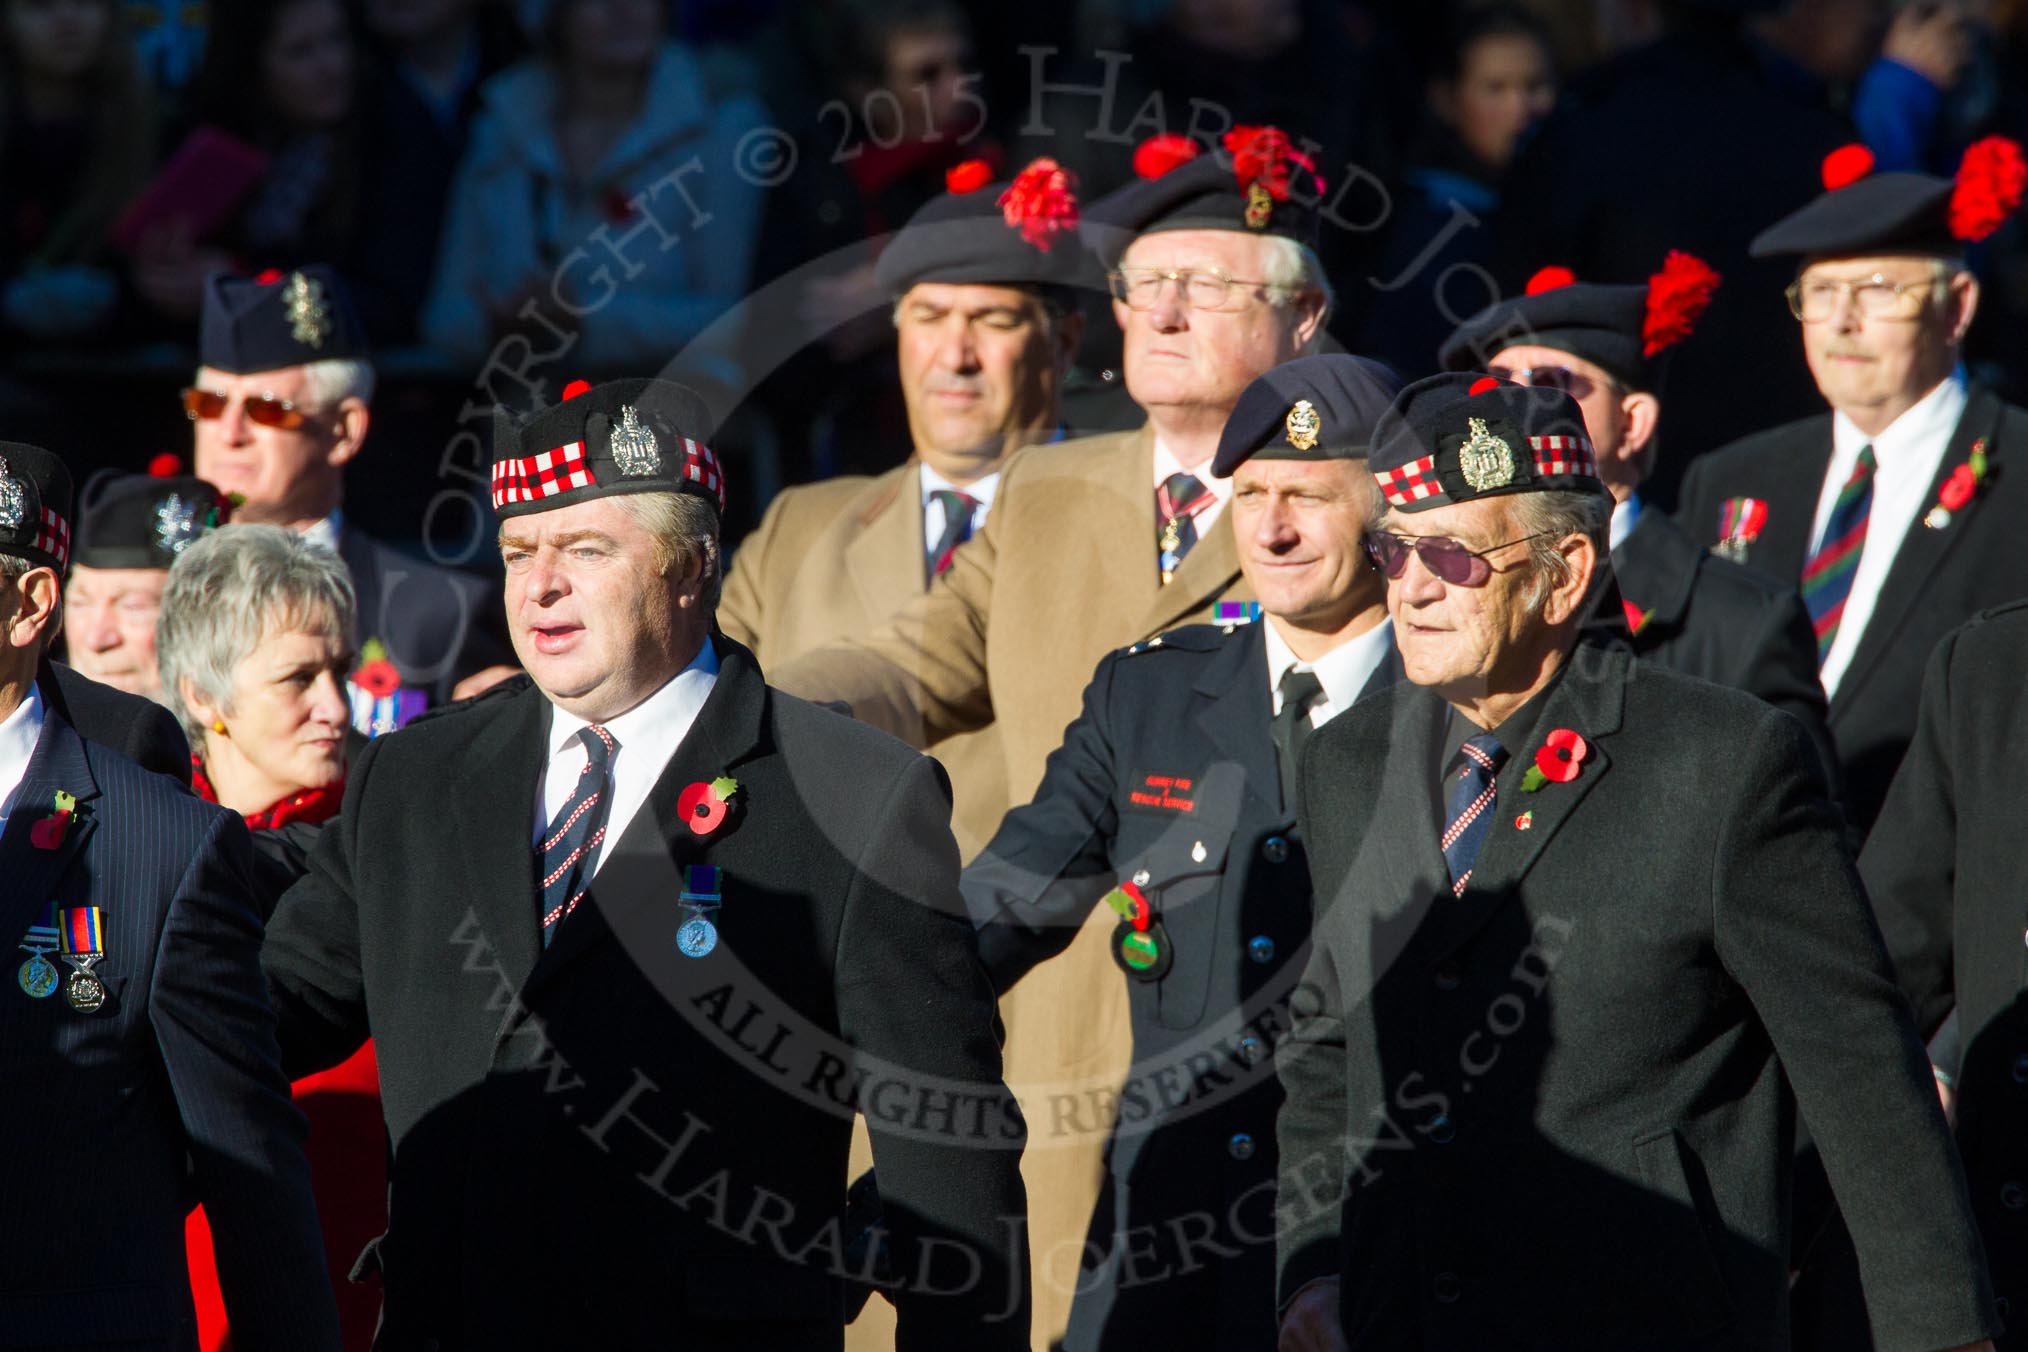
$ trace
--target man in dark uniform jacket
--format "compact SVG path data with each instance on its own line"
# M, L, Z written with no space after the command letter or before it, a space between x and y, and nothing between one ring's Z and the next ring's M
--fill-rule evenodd
M1448 370L1486 370L1505 379L1568 393L1582 411L1602 480L1615 501L1610 528L1610 560L1625 612L1625 633L1636 655L1690 675L1748 691L1796 716L1809 729L1828 765L1834 764L1810 618L1794 589L1708 552L1678 524L1643 501L1638 488L1651 470L1662 414L1658 376L1671 348L1689 335L1720 280L1702 261L1676 251L1644 286L1579 283L1566 268L1544 268L1531 279L1525 294L1491 307L1458 328L1440 354Z
M189 746L176 717L163 705L90 680L64 664L44 661L37 682L51 704L84 739L114 749L144 769L177 779L187 788L192 780Z
M1942 636L1981 610L2028 593L2028 474L2003 468L2028 448L2028 415L1968 381L1957 352L1977 308L1980 286L1962 262L1967 243L1998 225L2008 202L1981 190L1980 158L1971 155L1958 181L1906 173L1870 174L1864 148L1848 147L1825 162L1826 193L1762 233L1752 245L1757 257L1801 256L1802 266L1789 292L1806 356L1831 412L1756 434L1696 460L1684 479L1679 517L1698 541L1800 589L1813 618L1846 812L1861 831L1870 826L1913 732L1924 662Z
M1407 678L1319 730L1302 757L1299 819L1320 910L1303 987L1312 996L1277 1058L1287 1098L1279 1119L1283 1348L1766 1348L1786 1345L1791 1135L1800 1105L1855 1219L1876 1326L1896 1349L1983 1348L1997 1324L1959 1168L1906 1003L1898 992L1803 727L1757 700L1579 640L1583 603L1605 551L1609 501L1585 441L1558 430L1580 416L1570 400L1463 372L1410 385L1377 432L1371 462L1391 510L1372 537Z
M183 401L194 430L194 473L235 498L234 521L281 525L325 544L343 557L354 582L363 663L384 655L401 677L397 689L350 687L354 725L371 736L401 725L427 705L448 702L467 677L511 675L508 653L495 634L499 605L496 587L475 576L421 561L371 538L345 522L342 511L344 470L360 452L369 429L374 378L360 321L336 272L316 264L284 274L271 272L252 278L217 273L206 281L201 325L200 368Z
M1955 1107L1955 1126L2001 1312L2010 1324L2001 1349L2028 1348L2028 945L2028 898L2021 881L2028 876L2028 796L2018 767L2018 748L2028 744L2028 698L2024 698L2024 672L2028 672L2028 601L1986 612L1946 638L1929 661L1916 733L1859 864L1897 972L1924 1033L1955 1026L1931 1045Z
M0 926L21 950L0 1021L0 1153L9 1163L0 1199L0 1345L23 1348L156 1348L195 1352L197 1340L184 1246L184 1214L199 1201L210 1215L226 1307L242 1347L337 1350L337 1327L303 1149L305 1121L289 1102L259 968L260 923L251 903L249 835L239 819L79 734L43 654L58 615L73 512L70 477L59 460L38 448L0 442L0 875Z
M514 641L533 681L370 744L349 774L345 809L272 919L265 955L289 1068L297 1074L342 1061L372 1032L393 1153L389 1232L361 1262L384 1278L383 1347L461 1349L568 1346L835 1349L842 1343L841 1278L865 1275L845 1256L841 1222L852 1111L862 1105L872 1126L902 1349L1027 1347L1019 1110L1001 1083L993 997L959 902L948 785L935 763L866 728L770 689L747 649L712 633L723 488L701 401L680 386L634 379L591 388L499 436L493 479Z
M1294 829L1293 750L1321 724L1398 674L1378 580L1363 556L1360 537L1379 504L1363 462L1374 423L1400 385L1391 370L1355 356L1300 357L1259 377L1239 398L1210 470L1233 481L1234 542L1259 605L1234 604L1229 622L1180 628L1104 658L1032 804L1014 809L963 879L993 982L1002 989L1067 947L1101 899L1126 910L1113 934L1114 953L1130 991L1135 1059L1126 1081L1070 1094L1078 1117L1098 1102L1118 1102L1107 1185L1095 1210L1064 1347L1072 1352L1153 1347L1230 1352L1273 1349L1273 1119L1280 1097L1268 1055L1290 1018L1288 1006L1309 929L1308 882Z

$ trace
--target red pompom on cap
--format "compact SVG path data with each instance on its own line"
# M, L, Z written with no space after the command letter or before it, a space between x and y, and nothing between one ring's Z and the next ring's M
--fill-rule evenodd
M150 477L163 478L178 476L182 471L183 465L179 456L166 452L155 455L148 463L147 472Z
M589 392L593 388L589 381L581 379L574 379L566 384L562 389L561 396L563 400L573 399Z
M1826 156L1821 165L1822 182L1827 191L1836 191L1860 180L1872 173L1875 166L1875 156L1864 144L1853 143L1840 147Z
M1526 284L1525 293L1531 296L1573 285L1578 281L1573 270L1560 266L1548 266L1537 271Z
M975 158L964 161L946 171L945 180L947 190L954 194L967 194L983 188L992 180L992 169L985 160Z
M1504 383L1495 377L1488 375L1481 378L1473 383L1468 389L1468 395L1475 396L1499 387Z
M1954 238L1968 242L1979 242L1993 235L2020 204L2028 184L2028 161L2024 161L2021 145L2007 137L1988 136L1968 146L1958 170L1948 209L1950 231Z
M1144 140L1137 148L1133 157L1133 170L1142 179L1157 179L1201 154L1201 147L1190 137L1173 133L1161 133Z
M1019 173L997 200L1007 226L1018 229L1023 241L1044 252L1049 252L1058 233L1076 230L1079 219L1075 177L1052 158L1042 157L1033 161Z
M1290 186L1297 167L1308 173L1314 195L1320 199L1326 190L1311 155L1296 148L1285 131L1270 125L1238 125L1229 130L1222 139L1223 146L1231 154L1240 192L1247 193L1257 182L1275 202L1290 201Z
M1722 278L1703 260L1684 251L1671 250L1661 270L1650 278L1643 329L1643 357L1651 357L1688 337L1707 308Z
M275 284L281 281L283 276L281 270L270 268L259 272L253 280L259 285L266 286Z

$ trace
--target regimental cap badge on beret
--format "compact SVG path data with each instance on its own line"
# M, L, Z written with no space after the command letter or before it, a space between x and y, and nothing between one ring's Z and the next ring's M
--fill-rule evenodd
M283 297L292 335L297 341L315 349L321 349L331 330L331 318L326 293L319 282L299 270L291 273L285 285Z
M592 386L580 380L566 385L562 401L519 422L503 411L496 413L496 457L491 476L493 508L503 518L572 505L578 501L643 492L687 493L703 497L721 514L725 503L725 481L718 457L703 439L710 415L702 400L686 387L661 380L629 379Z
M74 562L81 567L100 569L167 569L195 541L230 517L230 500L209 483L182 472L181 462L175 456L158 456L147 475L103 470L89 478L77 498L78 531Z
M659 473L661 469L659 446L652 430L642 425L637 408L624 404L620 411L620 423L610 434L610 444L614 462L623 476L640 477Z
M1308 451L1316 446L1321 427L1321 420L1314 405L1308 399L1298 399L1290 409L1284 422L1284 429L1289 443L1294 449Z
M1483 492L1511 484L1515 475L1515 461L1512 447L1506 439L1489 431L1486 419L1474 417L1467 419L1467 435L1458 448L1459 468L1467 483L1475 490Z
M11 530L18 528L27 517L28 509L27 492L23 483L11 475L8 461L4 455L0 455L0 529Z
M1545 387L1523 386L1478 373L1447 373L1420 380L1404 389L1376 429L1369 464L1388 504L1397 511L1413 512L1508 493L1543 491L1605 492L1579 407L1566 393Z
M180 494L172 493L159 502L154 513L154 531L157 543L162 550L172 555L179 555L198 537L197 503L193 500L186 500Z

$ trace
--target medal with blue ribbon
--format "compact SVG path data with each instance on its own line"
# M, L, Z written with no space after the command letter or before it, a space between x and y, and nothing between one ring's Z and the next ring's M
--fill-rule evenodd
M55 965L49 962L47 955L58 947L59 939L55 914L55 902L46 904L37 921L31 925L19 946L31 955L20 967L16 978L21 989L32 998L43 999L54 993L59 983L59 974Z
M680 899L684 908L684 918L678 929L677 946L686 957L701 958L713 951L718 941L718 931L711 917L721 906L721 869L715 866L691 865L686 868L685 886Z
M61 958L74 969L65 984L65 998L72 1008L82 1013L93 1013L103 1006L107 993L103 982L91 969L104 955L102 934L101 909L95 905L62 910L57 918Z

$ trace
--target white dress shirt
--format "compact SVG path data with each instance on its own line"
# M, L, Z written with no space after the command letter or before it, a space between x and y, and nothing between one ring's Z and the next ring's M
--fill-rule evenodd
M1196 467L1186 467L1180 463L1173 452L1159 437L1154 438L1152 490L1159 489L1170 476L1179 472L1192 474L1212 495L1212 500L1193 515L1198 539L1204 538L1232 495L1234 482L1230 477L1216 478L1211 473L1212 460L1208 458Z
M334 509L328 516L312 524L301 532L301 538L310 543L317 545L334 554L339 551L340 533L342 529L342 509Z
M594 876L613 852L610 846L619 839L644 802L698 716L718 677L718 659L708 639L688 666L635 708L603 724L619 746L609 766L611 781L605 839L594 868ZM535 799L536 816L531 839L539 850L548 824L569 799L586 762L586 751L576 735L589 724L585 720L552 704L547 766Z
M1638 521L1643 506L1637 494L1630 494L1627 500L1616 504L1610 520L1609 535L1609 552L1616 551L1632 532Z
M31 682L26 696L0 725L0 830L4 830L7 817L14 807L13 800L25 775L43 726L44 707L37 687Z
M1273 712L1278 715L1283 701L1279 687L1285 673L1292 668L1314 672L1323 690L1323 697L1311 704L1308 717L1313 729L1322 726L1356 701L1377 669L1381 666L1394 646L1392 624L1385 618L1369 631L1340 643L1313 664L1299 661L1279 631L1272 617L1264 617L1267 666Z
M933 547L942 539L946 524L943 504L932 496L939 491L959 492L971 497L975 503L968 539L976 535L983 527L996 491L1001 472L996 471L963 488L953 484L924 464L919 467L921 503L924 516L925 551Z
M1821 542L1837 498L1855 468L1861 449L1871 444L1876 462L1866 537L1834 640L1820 669L1820 679L1827 696L1834 694L1868 625L1884 582L1906 534L1932 503L1927 494L1968 402L1966 376L1962 365L1876 437L1869 438L1841 412L1833 418L1833 453L1823 481L1811 535L1812 551Z

